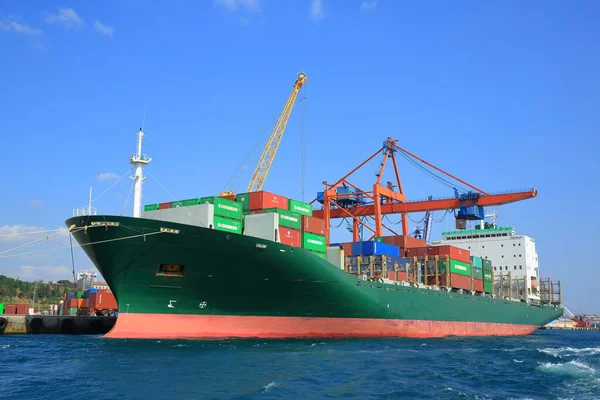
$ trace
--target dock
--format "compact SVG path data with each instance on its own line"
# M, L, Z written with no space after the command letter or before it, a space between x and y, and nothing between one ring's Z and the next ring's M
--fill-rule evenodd
M0 334L71 334L76 335L99 334L105 334L109 332L115 324L117 317L77 316L54 316L32 315L2 315L0 318Z

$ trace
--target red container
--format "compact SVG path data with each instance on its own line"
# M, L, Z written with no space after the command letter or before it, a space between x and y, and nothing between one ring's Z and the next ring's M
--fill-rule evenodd
M325 221L326 220L310 216L302 215L302 231L320 235L325 235Z
M483 292L484 290L483 280L474 280L474 290L478 292Z
M421 240L408 236L406 238L406 244L404 244L404 237L401 235L397 236L388 236L384 237L384 243L391 244L398 247L402 249L408 249L422 247L427 247L427 243L425 241Z
M398 271L388 271L388 279L396 281L406 281L407 279L407 274L406 272Z
M29 311L29 304L16 304L16 314L21 315L28 315Z
M12 304L6 304L5 307L4 314L10 314L12 315L17 314L17 309L16 305Z
M342 243L342 246L344 250L344 256L348 256L352 255L352 243L350 242L348 243Z
M88 306L90 310L98 311L105 310L117 310L118 308L117 302L114 296L110 291L104 292L99 292L97 293L90 293L88 300Z
M263 210L253 210L249 211L249 213L250 215L261 214L263 213Z
M160 203L159 205L159 209L168 209L172 207L172 203L170 202L166 202L168 203Z
M454 246L446 245L444 246L434 246L411 248L407 249L407 257L410 258L414 257L421 258L428 256L430 259L437 255L440 258L444 258L447 254L452 259L463 262L470 263L470 252L466 250Z
M448 277L444 274L439 276L439 285L441 286L471 290L471 276L465 276L457 274L450 274L450 282L448 285L446 281ZM429 276L428 281L430 285L435 285L435 276Z
M251 192L249 196L249 210L257 210L271 208L278 208L288 210L288 198L274 194L269 192L263 191L259 191L257 192Z
M437 255L440 257L444 257L447 255L452 259L464 262L469 263L471 262L470 257L470 251L466 250L454 246L447 245L443 246L431 246L427 248L428 255Z
M295 247L301 247L301 233L300 231L287 228L284 227L279 229L281 243L287 245Z

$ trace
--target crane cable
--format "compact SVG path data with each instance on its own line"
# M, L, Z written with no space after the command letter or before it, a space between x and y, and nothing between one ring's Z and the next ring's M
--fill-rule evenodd
M453 189L454 188L463 192L467 192L466 188L459 187L448 180L433 172L426 168L411 157L404 153L405 152L400 151L400 154L411 163L416 167L448 187Z
M301 201L304 202L305 200L305 166L306 144L306 131L307 127L306 116L306 107L307 89L305 85L302 89L303 95L299 100L301 104L301 120L300 122L301 126L300 130L301 136Z

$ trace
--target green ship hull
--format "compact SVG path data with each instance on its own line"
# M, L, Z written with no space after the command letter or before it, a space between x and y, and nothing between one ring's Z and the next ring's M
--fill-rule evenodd
M183 224L139 218L112 216L71 217L66 223L76 239L110 286L119 303L119 316L116 325L107 336L115 338L209 338L254 337L274 338L301 337L421 337L507 335L526 335L562 315L560 308L534 306L519 302L410 286L371 282L358 279L307 251L262 239Z

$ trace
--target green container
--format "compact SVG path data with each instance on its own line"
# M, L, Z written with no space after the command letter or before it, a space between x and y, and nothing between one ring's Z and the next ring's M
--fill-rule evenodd
M488 271L492 271L492 267L491 260L486 259L482 259L483 267L483 269Z
M243 212L244 211L248 211L250 206L250 193L241 193L236 195L236 201L237 203L241 203Z
M483 276L484 281L488 282L492 282L493 280L493 273L489 271L485 271L484 269Z
M298 201L299 200L288 199L288 210L303 215L312 216L313 212L312 206L311 204Z
M185 206L184 205L184 201L173 201L171 206L171 208L176 208Z
M492 282L484 281L484 292L487 293L493 293L493 284Z
M76 296L78 298L83 298L84 292L82 291L77 291Z
M326 260L327 258L326 253L318 252L314 251L310 251L310 253L312 253L314 255Z
M216 216L214 218L214 226L216 230L229 232L232 233L241 234L243 226L241 220L237 220Z
M292 229L301 230L302 223L300 215L294 212L287 210L280 209L276 208L270 208L268 209L264 209L262 213L267 213L274 212L279 214L279 225L283 227L287 227Z
M192 199L189 199L181 201L183 202L183 206L191 206L195 205L200 204L200 198L196 198Z
M471 262L474 268L479 269L481 269L483 266L482 258L475 256L471 256Z
M69 316L76 316L77 314L78 308L76 307L70 307L68 313Z
M199 204L209 203L214 205L214 215L238 220L242 220L242 206L237 202L220 197L216 196L211 197L205 197L201 198Z
M159 210L159 204L149 204L144 206L144 210L145 212Z
M467 263L451 259L449 260L450 266L450 272L453 273L467 276L471 276L471 267L470 263ZM442 274L446 274L446 260L439 260L438 263L439 272Z
M0 315L4 314L5 306L5 304L4 303L0 303Z
M483 270L480 268L473 268L473 275L475 279L479 280L483 280Z
M302 232L302 248L310 251L317 252L326 253L326 238L323 236L310 233L306 232Z
M382 237L375 237L374 240L374 242L384 243L384 238Z

